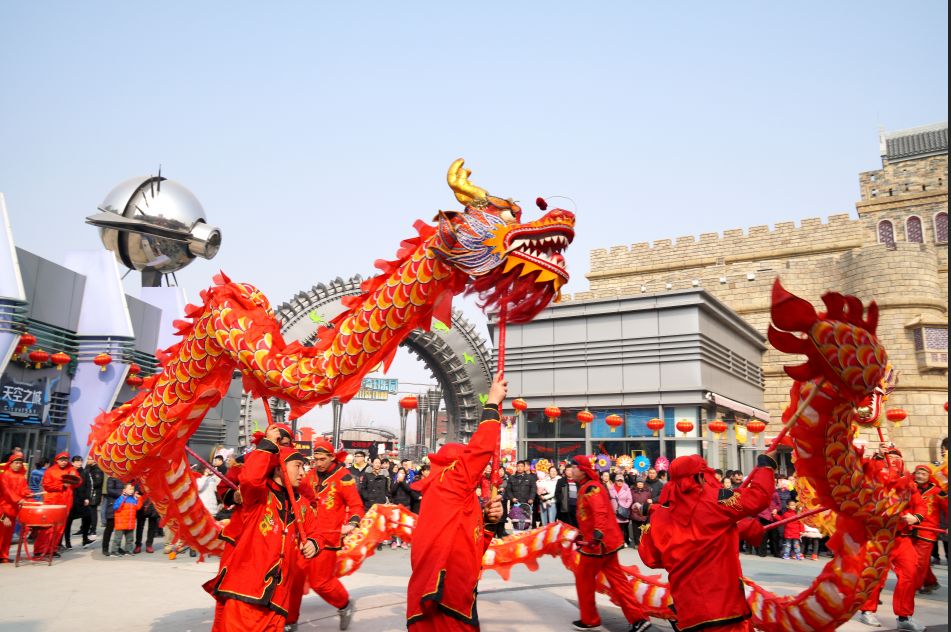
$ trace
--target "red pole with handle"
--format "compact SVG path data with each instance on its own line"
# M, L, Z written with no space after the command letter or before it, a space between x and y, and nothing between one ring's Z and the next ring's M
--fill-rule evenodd
M498 321L499 333L497 359L497 373L504 373L506 335L507 313L508 297L504 296L501 302ZM492 469L490 478L492 490L493 497L502 483L501 475L498 472L501 465L501 432L499 438L496 444L492 461ZM502 402L499 402L498 406L500 418L502 413Z
M763 530L766 531L777 528L791 522L802 520L813 515L828 511L828 509L819 507L819 508L813 509L789 518L784 519L770 524L764 527Z
M186 444L184 447L186 452L195 459L208 470L226 484L233 490L237 490L238 486L234 482L227 478L213 466L196 453L189 447Z

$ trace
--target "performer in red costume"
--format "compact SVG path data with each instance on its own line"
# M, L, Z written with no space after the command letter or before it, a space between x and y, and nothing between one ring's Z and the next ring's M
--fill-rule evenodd
M228 523L223 529L219 537L225 544L220 558L219 569L227 567L235 550L235 546L244 528L241 509L242 499L240 489L241 477L245 460L253 452L248 454L239 456L235 465L229 468L225 476L233 485L221 481L217 487L217 493L225 506L232 508L232 512ZM283 449L291 446L292 429L284 424L270 424L264 432L256 431L251 441L256 449L260 446L262 439L268 439L266 445L269 451L274 444ZM223 608L223 601L217 601L216 606L216 619ZM298 492L302 491L304 487L298 486Z
M890 564L897 577L893 598L893 612L898 618L897 629L915 632L922 632L927 628L912 618L914 611L914 600L918 584L918 557L912 537L912 527L924 521L925 504L912 479L905 471L901 452L897 448L887 447L879 454L863 463L866 475L878 478L882 484L900 490L914 490L907 511L901 517L903 524L888 554ZM882 627L875 614L879 604L879 597L887 576L885 572L880 584L871 594L858 615L858 620L870 626Z
M483 555L494 534L485 528L485 522L494 523L502 518L501 496L487 498L483 507L476 494L486 466L496 452L500 434L500 418L498 408L507 391L507 383L500 373L496 375L488 395L480 425L467 444L448 443L430 457L431 473L412 486L423 495L411 553L412 572L407 589L407 622L410 632L446 632L479 630L476 602L476 590L481 571Z
M307 473L301 486L303 496L309 500L315 509L317 517L315 539L318 549L317 555L295 571L292 581L291 607L288 617L288 631L296 629L303 592L305 578L316 594L338 610L340 630L346 630L349 626L354 610L347 591L338 578L335 571L337 553L342 547L343 537L357 527L365 512L363 502L357 489L356 480L344 464L346 452L335 453L332 444L324 438L319 438L313 443L314 467Z
M0 564L9 562L9 551L15 524L18 513L23 501L32 499L32 494L29 489L26 477L22 453L13 453L7 461L5 469L0 474Z
M934 479L932 466L927 465L919 465L914 469L913 476L924 503L923 519L920 526L938 530L940 526L942 519L946 520L948 509L948 497ZM912 537L918 557L918 562L916 584L922 593L927 594L933 592L939 588L938 581L931 569L930 559L934 544L939 536L936 531L915 528Z
M42 487L46 493L44 497L44 504L66 505L66 516L70 513L73 502L73 489L81 485L82 480L78 471L70 464L69 455L66 451L56 455L54 465L47 468L42 480ZM65 521L61 526L40 530L37 535L34 547L34 557L43 557L51 553L56 557L60 556L57 549L65 528Z
M769 505L774 488L775 452L759 456L757 465L743 485L731 490L724 490L714 472L699 455L677 457L669 467L670 480L663 488L658 503L652 506L649 513L650 523L642 535L639 553L647 567L667 569L677 628L681 631L737 632L753 630L749 620L752 614L745 597L738 551L740 538L757 543L763 538L762 526L753 517Z
M581 618L573 623L575 630L588 630L600 627L601 621L595 602L595 590L598 574L603 572L610 586L612 600L619 604L626 619L631 625L630 632L642 632L652 627L634 598L627 577L619 565L617 554L625 545L608 492L601 483L599 475L592 469L590 457L581 455L573 458L575 466L571 471L571 476L578 486L576 516L582 540L579 544L580 559L575 574L576 587Z
M312 509L305 503L300 504L304 524L300 524L289 498L286 483L297 489L303 477L304 456L291 448L280 448L265 438L246 458L240 484L241 504L241 528L228 561L223 560L218 573L213 579L205 583L204 588L221 604L216 609L212 632L283 632L290 599L290 576L300 557L311 558L316 554L317 546L312 534L316 531L316 518ZM286 469L288 481L284 479L282 469Z

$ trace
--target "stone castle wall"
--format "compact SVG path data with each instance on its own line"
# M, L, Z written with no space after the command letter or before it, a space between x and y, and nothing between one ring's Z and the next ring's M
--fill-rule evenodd
M947 398L947 370L921 370L916 357L913 330L905 325L918 318L937 323L947 323L947 243L935 243L934 214L947 211L947 154L883 165L883 171L861 173L862 200L857 203L858 220L844 214L831 216L824 222L818 218L777 224L773 229L764 226L691 236L591 251L590 291L574 294L573 301L701 287L725 303L765 335L769 319L771 285L778 276L789 291L810 301L822 310L821 295L830 290L856 295L865 302L875 299L881 308L878 334L900 376L898 386L886 406L904 408L910 416L897 430L883 422L883 429L913 463L935 459L938 441L947 435L947 418L943 406ZM799 359L769 349L764 356L765 405L775 420L789 402L790 381L783 371L783 364L799 364ZM904 224L910 215L921 217L924 243L908 243ZM886 218L896 226L896 243L878 243L878 222ZM866 438L877 444L874 431Z

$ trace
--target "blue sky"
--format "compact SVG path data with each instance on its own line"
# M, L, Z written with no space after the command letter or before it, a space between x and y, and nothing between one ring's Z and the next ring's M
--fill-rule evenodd
M162 172L192 189L225 236L221 252L213 262L198 261L178 277L194 296L220 267L235 279L255 283L276 303L319 281L370 271L373 259L391 256L415 220L456 205L443 176L452 159L465 156L475 182L497 195L523 200L527 212L536 196L568 195L577 203L578 235L567 256L573 276L568 292L585 290L590 249L854 211L859 172L879 167L877 132L943 121L947 118L947 3L930 2L676 3L613 2L333 3L164 2L156 5L120 2L0 4L0 191L5 193L17 244L54 260L65 250L99 248L97 231L81 223L116 183L135 175ZM419 382L425 372L410 359L396 364L399 376ZM395 402L383 409L367 408L361 417L395 417ZM313 418L321 429L329 413L317 412Z

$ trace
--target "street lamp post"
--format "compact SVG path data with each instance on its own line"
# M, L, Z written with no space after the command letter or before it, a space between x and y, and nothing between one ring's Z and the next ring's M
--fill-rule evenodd
M425 437L426 429L425 423L428 418L428 402L426 394L419 394L418 399L419 405L416 412L417 416L416 435L416 440L415 442L417 446L422 445Z
M435 452L437 448L438 411L442 400L442 391L438 388L429 391L428 401L430 408L431 417L430 424L430 449Z
M338 398L335 397L331 399L333 422L332 429L332 441L335 450L340 445L341 433L342 409L343 405Z

